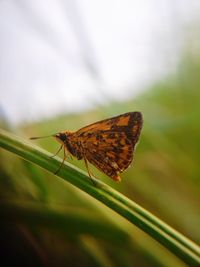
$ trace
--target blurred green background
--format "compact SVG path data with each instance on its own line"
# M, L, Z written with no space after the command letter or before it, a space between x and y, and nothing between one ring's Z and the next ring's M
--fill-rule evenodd
M100 203L71 185L44 171L38 167L26 162L7 152L1 150L0 154L1 168L0 182L1 242L1 259L6 257L7 263L14 259L21 265L25 264L31 266L185 266L185 264L148 236L115 213ZM13 129L5 120L1 120L1 126L6 129L26 138L37 135L46 135L66 129L75 130L95 121L129 111L142 111L144 119L144 125L139 143L136 150L134 164L127 171L122 174L122 183L116 183L92 167L92 171L101 179L130 198L197 243L200 241L200 233L199 229L200 221L199 205L200 201L200 126L199 122L200 112L200 57L188 48L184 52L176 73L171 74L164 80L156 82L147 90L136 98L123 102L112 102L80 114L68 114L35 123L20 125ZM38 145L54 153L60 145L53 139L49 138L37 141ZM71 163L81 168L85 169L83 161L69 160Z

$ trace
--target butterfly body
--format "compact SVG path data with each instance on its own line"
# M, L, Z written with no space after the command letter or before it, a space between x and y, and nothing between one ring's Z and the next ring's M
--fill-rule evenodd
M89 162L114 180L119 182L121 179L119 174L129 167L133 159L133 153L139 138L142 125L142 114L139 112L130 112L118 116L100 121L89 125L74 132L67 131L59 133L53 136L59 141L64 148L64 152L66 150L73 156L79 160L84 159L89 175L90 174L87 162Z
M82 145L81 140L78 140L75 135L76 132L72 132L66 131L64 132L62 132L55 135L56 140L64 146L64 150L65 148L71 155L75 157L79 160L81 160L83 158L84 152L83 154L83 149Z

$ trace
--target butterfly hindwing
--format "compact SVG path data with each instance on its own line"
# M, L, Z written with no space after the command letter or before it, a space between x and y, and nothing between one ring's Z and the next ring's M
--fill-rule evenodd
M118 132L112 133L106 132L108 133L102 133L100 141L96 142L96 137L88 139L84 146L85 155L86 159L107 175L116 180L120 180L118 174L122 172L129 166L132 161L133 157L133 146L130 140L128 140L124 132Z

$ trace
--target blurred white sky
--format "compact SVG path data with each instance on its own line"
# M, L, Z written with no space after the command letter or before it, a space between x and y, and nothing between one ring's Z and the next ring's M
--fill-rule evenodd
M31 120L62 112L73 111L79 111L113 99L123 100L138 93L150 83L175 70L184 44L185 32L188 26L196 23L200 17L200 0L140 0L136 1L130 0L119 1L113 0L50 0L46 1L34 0L1 0L0 5L0 114L4 116L11 122L15 123L25 120Z

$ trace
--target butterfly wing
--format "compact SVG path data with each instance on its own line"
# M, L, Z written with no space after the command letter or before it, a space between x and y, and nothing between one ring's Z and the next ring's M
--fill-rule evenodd
M102 137L101 141L96 141L96 137L88 139L84 146L85 156L88 161L94 165L103 172L110 177L115 180L120 180L119 173L123 172L130 164L133 158L133 151L134 149L130 140L128 140L125 133L121 132L122 133L113 133L110 139L110 133L104 133L100 136Z
M76 137L79 138L89 138L95 134L97 133L109 131L112 132L126 131L130 132L131 136L130 137L135 144L138 140L142 126L143 121L142 120L142 114L139 112L129 112L124 114L120 115L91 124L76 131Z
M134 149L139 137L142 126L142 116L140 112L130 112L122 115L101 121L90 125L83 128L76 132L76 136L81 142L83 149L85 158L103 172L110 177L115 180L120 180L119 173L123 172L130 164L132 162Z

